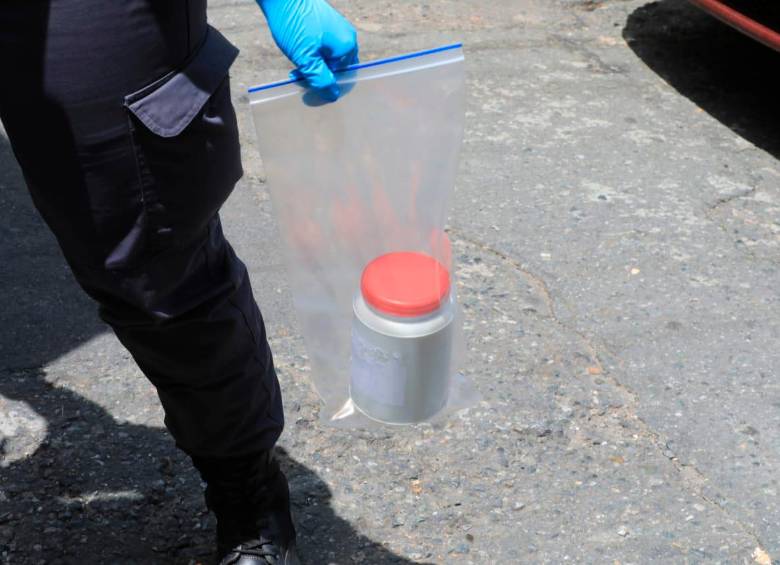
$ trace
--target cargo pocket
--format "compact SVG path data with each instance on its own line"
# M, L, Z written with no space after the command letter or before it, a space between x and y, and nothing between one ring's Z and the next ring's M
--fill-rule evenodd
M182 67L125 98L145 217L137 228L143 231L141 255L130 262L137 265L177 247L180 251L200 245L208 236L208 226L242 174L237 123L230 96L228 72L239 51L217 30L209 27L202 44Z
M152 132L163 138L177 137L189 125L227 76L230 67L238 54L238 49L214 28L209 27L202 45L181 70L172 73L139 91L127 96L125 100L126 107Z

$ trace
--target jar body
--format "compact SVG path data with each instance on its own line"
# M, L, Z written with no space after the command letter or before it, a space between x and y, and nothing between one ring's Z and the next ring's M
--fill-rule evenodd
M423 421L432 417L446 405L450 383L454 318L456 310L454 297L448 296L437 310L425 316L413 318L404 318L387 315L370 308L359 292L353 301L352 349L350 393L355 406L370 418L387 423L405 424Z

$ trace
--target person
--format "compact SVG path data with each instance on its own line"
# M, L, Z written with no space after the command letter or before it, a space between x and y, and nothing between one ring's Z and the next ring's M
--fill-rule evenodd
M242 175L237 121L231 101L228 72L239 51L207 21L207 0L4 0L0 5L0 62L4 77L0 92L0 116L35 205L52 230L77 281L99 305L99 312L156 388L165 412L165 423L180 449L189 455L206 484L205 502L217 516L217 548L222 563L298 563L287 481L272 453L284 423L280 390L261 314L254 300L247 271L223 235L218 211ZM329 102L340 95L332 70L357 62L357 34L348 21L324 0L257 0L278 46L296 67L294 74Z

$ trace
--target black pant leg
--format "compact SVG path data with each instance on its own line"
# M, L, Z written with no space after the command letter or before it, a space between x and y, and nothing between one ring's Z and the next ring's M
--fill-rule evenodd
M254 298L246 269L223 236L219 219L215 217L209 225L206 238L200 247L185 255L194 267L178 287L162 298L167 308L186 307L185 312L151 322L147 314L139 317L119 304L104 303L101 307L101 316L112 325L117 336L133 355L140 367L155 386L165 409L166 424L180 447L190 454L205 457L234 457L272 448L284 427L281 395L263 320ZM143 273L141 277L156 276L157 272L153 269ZM167 269L163 269L159 275L166 281ZM175 259L166 254L164 262ZM126 281L133 286L141 281Z
M166 413L166 423L180 447L191 454L213 458L240 455L272 447L283 428L281 398L262 319L254 300L246 270L222 234L218 211L241 175L237 127L226 75L235 50L205 23L205 2L130 0L115 3L96 0L53 2L45 0L7 0L0 4L0 71L10 79L0 87L0 115L36 205L55 235L79 283L100 305L100 312L158 390Z

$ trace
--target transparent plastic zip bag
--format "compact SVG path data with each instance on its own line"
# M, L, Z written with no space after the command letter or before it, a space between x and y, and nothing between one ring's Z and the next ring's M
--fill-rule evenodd
M333 424L356 427L436 421L479 400L475 389L458 371L465 351L461 314L456 295L455 267L445 226L462 139L464 115L464 65L461 45L450 46L352 66L335 73L343 95L335 103L326 103L299 81L284 81L250 89L251 108L274 211L284 247L294 305L311 367L312 382L323 403L320 418Z

